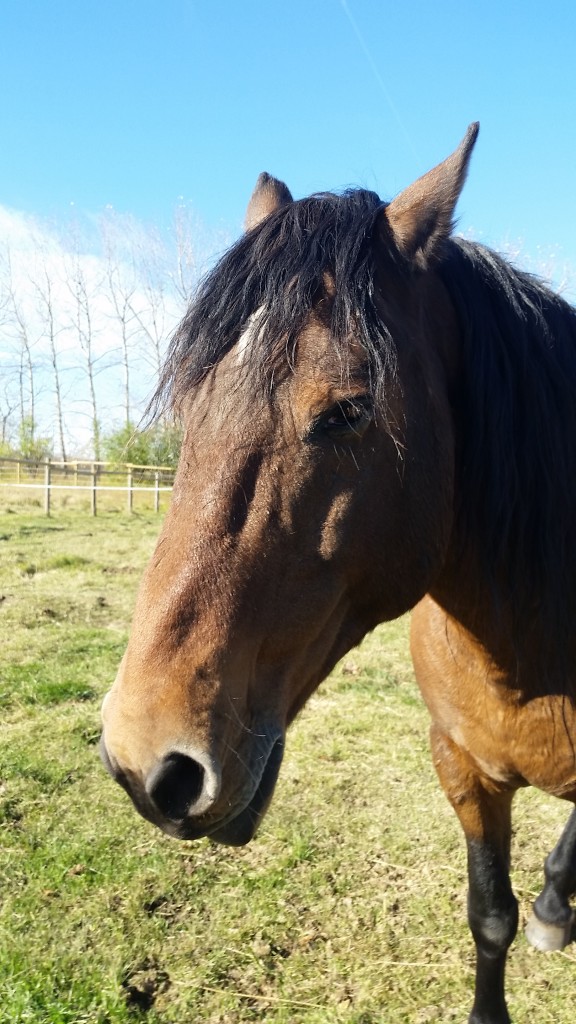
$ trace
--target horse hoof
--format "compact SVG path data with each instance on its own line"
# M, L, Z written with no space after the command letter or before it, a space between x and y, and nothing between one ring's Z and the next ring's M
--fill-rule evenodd
M548 952L561 950L570 942L574 912L565 924L561 925L545 924L533 912L526 926L525 933L530 944L537 949L544 952Z

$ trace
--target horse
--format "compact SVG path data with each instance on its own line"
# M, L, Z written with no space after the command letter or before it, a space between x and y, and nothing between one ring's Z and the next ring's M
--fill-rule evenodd
M281 765L287 727L340 658L378 624L411 611L411 649L416 677L431 718L431 751L440 782L461 823L467 846L469 923L477 952L472 1024L510 1024L505 997L505 962L519 922L509 874L512 799L519 787L532 786L576 804L576 544L576 311L552 290L487 247L454 235L454 215L479 130L473 123L453 154L387 203L364 188L294 200L286 185L266 173L259 177L246 214L245 232L209 272L171 341L152 411L178 414L186 428L170 508L138 594L129 644L103 708L102 759L144 817L174 837L240 845L251 840L271 800ZM574 808L557 845L544 864L545 881L527 928L529 941L541 949L559 949L570 941L572 916L569 900L576 888L576 813Z

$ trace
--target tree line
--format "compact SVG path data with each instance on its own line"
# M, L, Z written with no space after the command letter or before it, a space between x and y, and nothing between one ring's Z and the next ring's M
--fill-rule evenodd
M109 209L98 217L69 223L65 229L47 228L29 220L15 218L0 245L0 453L38 459L53 456L64 460L87 455L95 459L171 465L177 457L179 438L178 428L162 419L146 432L138 425L163 360L166 342L187 305L215 240L209 244L186 205L177 209L170 229L164 232Z

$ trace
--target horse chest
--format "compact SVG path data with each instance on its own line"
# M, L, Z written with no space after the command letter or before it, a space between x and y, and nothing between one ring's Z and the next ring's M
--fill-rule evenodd
M459 748L476 767L477 774L498 785L514 789L527 784L566 799L576 799L576 705L563 696L540 696L527 700L521 692L511 688L497 672L475 642L447 617L445 612L428 597L415 611L412 628L412 653L417 679L434 724Z

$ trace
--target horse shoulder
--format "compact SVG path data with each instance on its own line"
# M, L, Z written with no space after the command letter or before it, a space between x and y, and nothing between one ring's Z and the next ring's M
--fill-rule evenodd
M564 695L545 694L528 699L522 689L501 670L481 643L435 601L428 594L412 612L411 647L416 677L435 729L440 731L471 759L480 775L494 783L516 787L532 785L548 793L569 799L576 799L576 705Z

